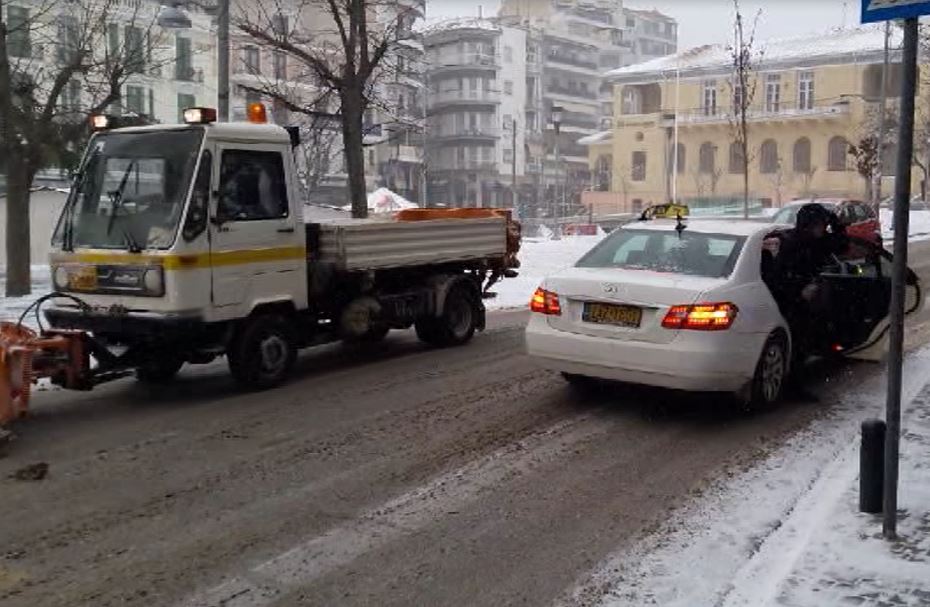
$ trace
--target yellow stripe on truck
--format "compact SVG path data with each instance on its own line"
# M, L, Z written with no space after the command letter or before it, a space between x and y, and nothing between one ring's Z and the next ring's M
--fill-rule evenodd
M244 265L301 259L306 258L306 249L302 247L280 247L276 248L268 248L182 254L150 254L98 252L54 254L51 259L54 264L78 263L98 265L148 265L161 266L168 270L182 270L224 266Z

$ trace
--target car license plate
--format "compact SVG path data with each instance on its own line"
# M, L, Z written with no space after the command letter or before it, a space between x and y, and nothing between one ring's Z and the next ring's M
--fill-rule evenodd
M642 318L642 309L634 306L594 303L588 303L584 304L583 321L598 324L611 324L620 326L636 328L640 327Z
M69 273L69 287L74 290L79 291L91 291L96 290L98 285L97 278L97 272L96 267L84 267L73 270Z

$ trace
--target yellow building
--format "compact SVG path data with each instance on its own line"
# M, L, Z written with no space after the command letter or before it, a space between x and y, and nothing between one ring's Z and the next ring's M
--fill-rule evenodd
M734 97L732 56L725 46L704 46L676 55L612 71L607 75L614 88L613 129L579 141L589 147L593 190L585 193L585 201L601 213L634 212L649 204L676 198L700 209L742 209L744 168L740 146L735 145ZM757 66L748 89L754 91L749 112L749 196L754 207L777 206L800 197L868 197L868 180L859 174L849 146L878 131L885 35L883 29L842 30L814 38L760 42L752 57ZM892 50L887 80L890 114L894 116L900 84L899 51ZM894 162L886 152L883 186L885 196L892 191ZM901 48L897 33L891 39L891 49ZM915 170L915 188L919 191L920 177ZM677 172L674 153L677 130Z

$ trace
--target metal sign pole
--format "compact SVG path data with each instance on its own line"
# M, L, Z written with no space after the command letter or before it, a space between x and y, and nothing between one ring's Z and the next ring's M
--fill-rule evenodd
M904 328L911 183L911 171L913 156L914 117L917 74L918 18L912 17L904 21L903 77L901 90L897 164L895 185L894 228L894 254L892 276L892 291L890 321L890 350L888 364L888 376L886 414L887 434L885 447L884 499L883 504L883 534L886 539L895 539L897 523L897 498L898 482Z

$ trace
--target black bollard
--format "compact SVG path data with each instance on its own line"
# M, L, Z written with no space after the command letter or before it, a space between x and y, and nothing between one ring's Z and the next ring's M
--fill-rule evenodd
M860 477L859 508L861 512L876 514L883 512L884 453L885 447L886 425L884 421L877 419L869 419L862 423L862 438L860 454Z

